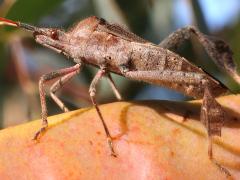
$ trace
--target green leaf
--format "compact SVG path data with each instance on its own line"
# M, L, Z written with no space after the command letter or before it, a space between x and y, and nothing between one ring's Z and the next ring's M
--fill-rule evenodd
M41 17L49 13L53 10L60 4L64 1L62 0L18 0L11 8L5 17L13 20L22 21L26 23L34 23L38 21Z

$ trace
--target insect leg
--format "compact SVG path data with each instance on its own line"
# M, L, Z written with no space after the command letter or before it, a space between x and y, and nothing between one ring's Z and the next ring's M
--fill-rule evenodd
M203 103L201 109L201 116L200 118L206 127L208 132L208 154L211 161L224 173L229 176L230 174L227 169L223 167L213 159L212 150L212 137L215 135L221 136L221 129L224 118L224 112L221 106L217 102L214 97L212 93L207 80L206 81L203 74L187 72L178 71L171 71L167 70L161 71L126 71L126 68L124 68L124 76L135 80L139 80L152 83L161 82L168 82L172 83L172 82L180 84L194 84L192 85L202 84L204 87L204 92Z
M185 84L183 83L190 84L197 84L201 83L201 82L204 77L204 75L200 73L192 72L174 71L169 70L157 71L127 71L125 70L121 72L123 73L125 77L127 77L131 79L143 81L157 84L157 82L161 82L180 83Z
M227 43L226 43L222 40L214 37L208 36L202 33L194 27L192 26L189 26L179 29L171 34L159 44L159 46L167 49L174 50L186 40L190 39L193 36L195 36L205 49L208 54L213 60L216 65L225 72L232 76L239 84L240 82L240 77L237 71L237 67L234 62L233 58L233 54L230 48Z
M224 118L225 116L224 111L221 106L215 99L209 86L207 81L203 80L203 84L205 87L204 91L204 95L201 110L200 119L205 126L207 127L208 141L208 154L210 159L213 163L217 165L218 168L228 176L230 177L231 175L229 171L225 168L220 165L213 157L212 148L213 135L221 136L221 128L223 124Z
M45 132L48 126L47 115L48 115L47 111L46 100L46 96L44 88L44 84L49 81L56 78L60 77L75 71L80 68L80 64L76 64L75 66L68 68L58 70L54 72L49 73L42 76L41 77L39 81L39 87L40 99L42 111L42 126L40 130L36 133L33 139L36 140L40 137L41 134Z
M190 39L191 35L191 30L192 26L189 26L179 29L172 33L162 41L160 42L159 46L166 49L172 50L174 50L172 51L177 50L178 47L186 40Z
M96 92L96 86L99 81L106 73L106 69L105 67L101 67L100 69L95 76L90 85L89 90L90 97L93 104L98 114L103 126L107 137L107 141L109 146L111 150L111 155L115 157L116 157L116 154L113 147L112 138L105 122L101 112L98 106L95 98Z
M55 93L56 93L56 91L63 87L63 85L67 82L74 76L78 74L80 70L80 68L76 68L78 69L74 69L76 70L72 72L68 74L67 74L62 77L51 86L50 90L50 94L52 98L56 103L64 112L68 112L69 111L68 109L61 100L57 97Z
M223 123L224 117L224 112L221 107L214 98L207 84L205 84L204 95L201 109L200 118L200 119L205 126L206 126L209 140L209 148L208 150L209 158L212 159L212 136L217 135L217 136L221 136L221 128Z
M116 97L119 101L122 100L121 94L119 92L114 82L110 73L108 73L107 76L108 80L113 91Z

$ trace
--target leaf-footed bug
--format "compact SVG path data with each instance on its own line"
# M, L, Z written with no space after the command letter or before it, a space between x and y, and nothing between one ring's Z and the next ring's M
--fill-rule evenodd
M131 79L145 82L167 87L181 92L186 95L196 98L203 98L200 118L207 128L209 143L208 153L211 160L225 173L230 176L230 173L213 159L212 150L212 137L215 135L220 136L222 124L224 119L224 112L222 108L214 98L228 92L228 89L215 79L206 73L200 68L192 64L184 58L171 51L171 49L179 45L185 40L189 39L192 35L196 36L209 55L220 68L229 74L240 84L240 77L237 72L232 56L232 53L229 47L224 41L204 35L194 27L190 26L180 29L173 33L158 45L156 45L143 39L118 25L109 23L103 19L93 16L81 21L67 32L54 28L41 28L20 22L15 22L4 18L0 18L0 24L3 24L22 28L32 32L36 42L57 52L72 58L76 65L72 67L63 69L50 73L44 75L40 78L39 85L40 98L42 110L42 128L35 134L34 139L37 140L40 136L48 127L46 102L45 98L44 83L55 78L59 78L52 86L50 90L50 95L56 103L63 111L67 112L68 110L64 104L55 94L66 82L79 73L82 64L89 64L100 68L92 81L89 90L91 100L96 109L104 128L112 155L116 156L113 146L112 138L99 108L95 100L96 86L100 79L105 75L108 79L117 99L122 99L111 77L110 72L118 74Z

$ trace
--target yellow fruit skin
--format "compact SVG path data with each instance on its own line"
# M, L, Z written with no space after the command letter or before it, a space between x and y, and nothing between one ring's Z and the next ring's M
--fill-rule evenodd
M94 108L83 109L67 113L49 117L50 126L46 133L41 137L40 142L37 143L31 140L35 132L40 128L41 124L40 120L9 128L0 131L0 176L2 180L9 179L42 179L40 180L51 179L57 180L66 179L94 179L128 179L132 180L171 179L226 179L226 175L220 171L218 167L208 159L207 148L206 128L199 122L200 101L184 102L152 101L144 101L140 102L117 102L99 106L114 140L114 147L117 154L117 158L111 156L110 151L101 122ZM239 113L240 107L240 95L230 95L218 99L226 111L226 115L225 124L222 131L222 138L214 137L213 153L214 159L230 171L234 178L240 179L240 117Z

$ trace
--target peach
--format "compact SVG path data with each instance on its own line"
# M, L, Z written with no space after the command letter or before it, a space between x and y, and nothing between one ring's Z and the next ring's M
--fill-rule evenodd
M118 157L111 156L102 124L94 108L90 108L82 109L71 112L49 117L49 128L38 143L32 140L35 133L41 126L40 120L33 121L25 124L5 129L0 131L0 175L1 179L55 179L59 180L64 179L135 179L141 180L162 179L227 179L226 175L208 158L208 146L206 133L206 129L199 120L199 114L201 105L200 101L182 102L156 101L138 101L136 102L118 102L102 105L100 107L111 134L114 139L114 147ZM229 95L218 99L226 111L226 117L221 137L214 137L213 152L214 159L229 171L233 178L240 178L240 135L239 124L240 95Z

